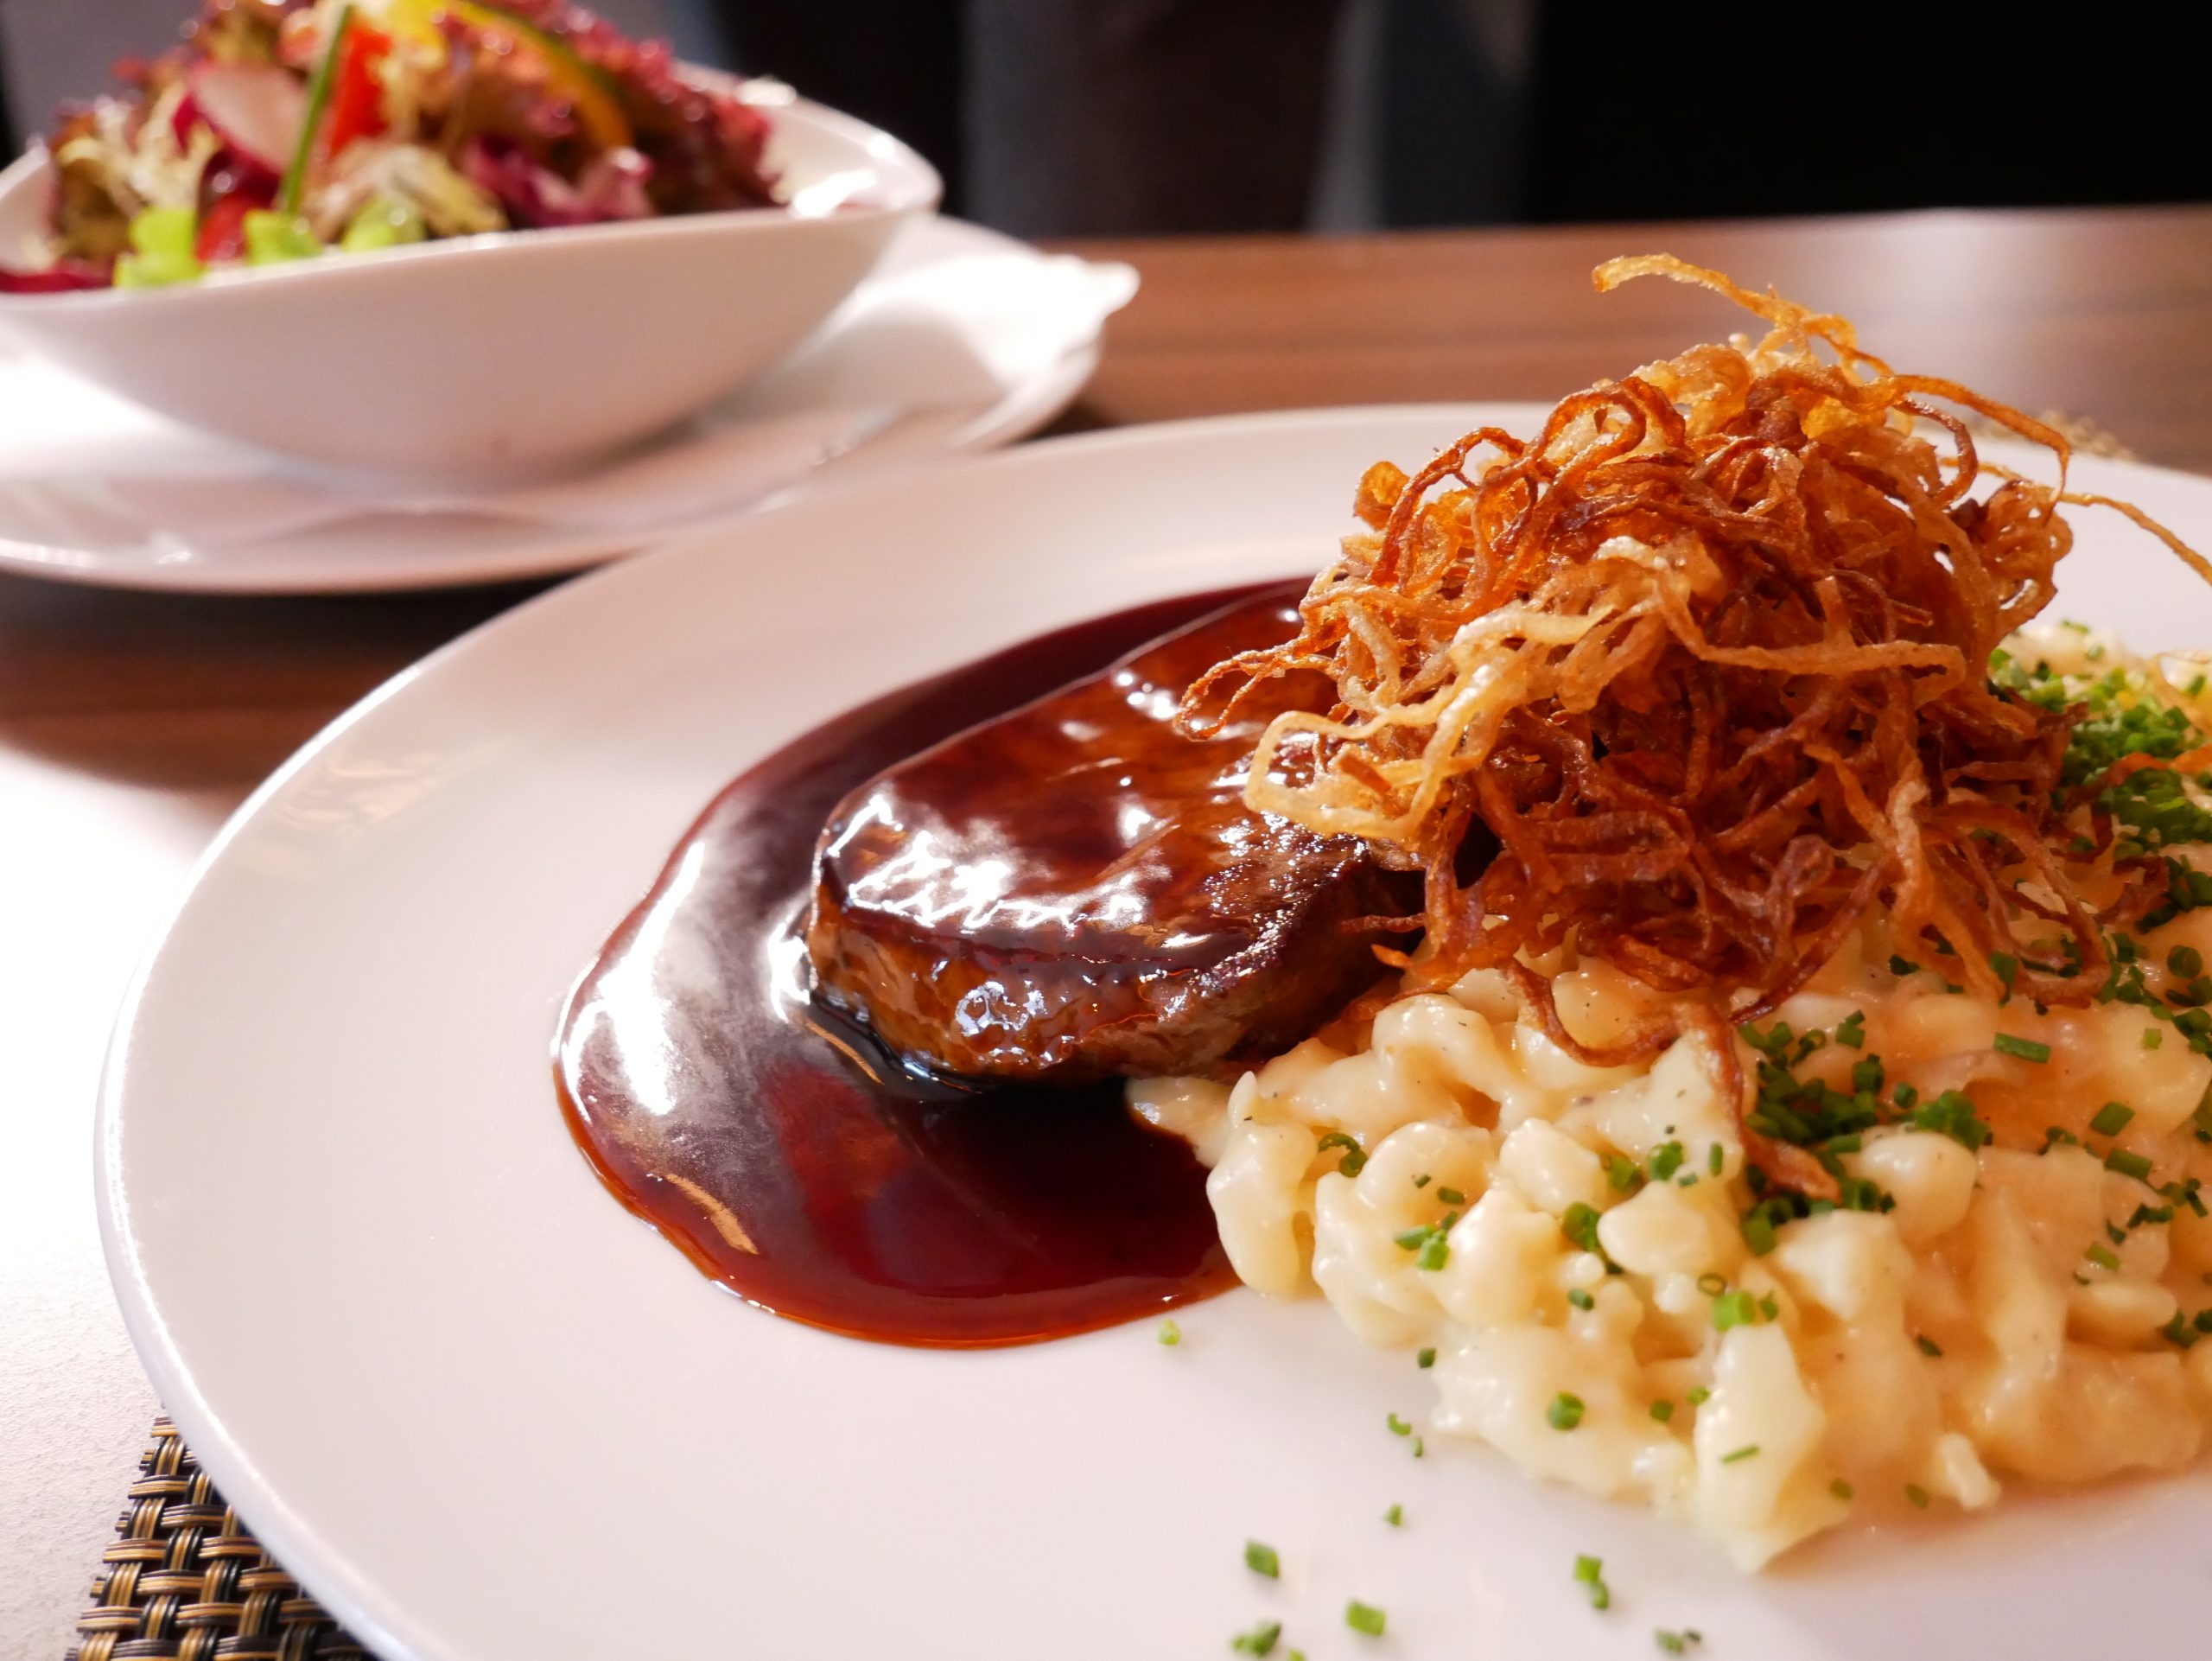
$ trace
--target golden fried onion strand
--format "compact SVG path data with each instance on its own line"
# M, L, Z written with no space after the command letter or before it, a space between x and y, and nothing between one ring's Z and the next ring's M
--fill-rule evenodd
M1373 532L1351 538L1305 596L1295 640L1218 665L1185 699L1186 728L1215 730L1257 680L1318 669L1337 685L1334 710L1277 716L1251 761L1247 802L1317 830L1365 837L1386 862L1425 874L1424 942L1415 955L1377 949L1424 984L1443 985L1476 966L1503 970L1555 1042L1597 1066L1642 1060L1681 1035L1764 1015L1804 985L1873 906L1887 904L1899 939L1955 951L1955 978L1993 992L1993 952L2018 958L2017 992L2050 1004L2086 1003L2107 978L2106 931L2151 905L2164 878L2152 860L2123 869L2120 897L2092 908L2069 875L2056 792L2073 713L2042 710L1990 684L1991 651L2044 607L2071 537L2061 503L2116 507L2212 582L2212 564L2128 505L2066 492L2069 446L2059 431L1949 380L1897 372L1859 347L1852 325L1664 255L1612 260L1594 274L1599 291L1651 274L1713 289L1767 322L1764 340L1702 347L1562 400L1532 440L1489 428L1468 434L1409 478L1385 462L1369 471L1355 506ZM1531 958L1568 945L1668 995L1662 1012L1612 1044L1584 1044L1567 1031ZM1980 461L1962 422L1942 406L1964 409L2054 453L2056 487ZM1793 1187L1825 1179L1764 1144L1751 1155ZM1467 841L1485 829L1497 850L1478 873L1465 872Z

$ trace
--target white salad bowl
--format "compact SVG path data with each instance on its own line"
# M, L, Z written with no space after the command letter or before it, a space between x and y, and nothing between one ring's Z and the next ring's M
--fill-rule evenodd
M863 279L906 220L933 211L942 189L931 166L897 138L826 107L796 99L773 106L770 159L790 206L548 230L509 232L217 273L188 286L0 296L0 334L124 397L191 425L330 464L413 473L463 474L536 468L607 450L674 423L746 383L809 335ZM41 148L0 174L0 260L20 261L43 234L53 169Z

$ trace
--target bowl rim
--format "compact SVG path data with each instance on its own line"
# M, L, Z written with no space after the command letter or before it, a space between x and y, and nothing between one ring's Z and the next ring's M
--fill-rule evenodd
M216 271L192 283L144 289L92 289L41 293L0 293L0 313L13 317L96 314L118 309L192 303L190 296L238 291L269 284L331 280L359 269L416 267L469 255L511 258L512 249L536 247L552 236L556 245L696 238L717 232L763 231L772 226L854 223L933 212L944 199L943 179L932 164L906 142L857 117L799 96L775 101L774 118L798 118L861 147L879 182L894 186L887 200L863 200L822 213L798 214L781 206L744 207L578 226L509 229L346 254L343 258L311 259ZM51 175L51 156L41 137L0 173L0 205L43 183Z

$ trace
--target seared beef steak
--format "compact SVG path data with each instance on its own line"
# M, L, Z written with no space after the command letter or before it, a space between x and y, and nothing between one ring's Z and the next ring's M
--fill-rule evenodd
M1099 674L954 737L882 773L841 802L821 837L807 939L822 997L922 1071L982 1079L1039 1081L1202 1072L1296 1042L1375 979L1374 932L1344 925L1417 903L1350 838L1325 838L1245 807L1240 792L1257 731L1277 710L1328 698L1319 678L1272 682L1238 724L1211 741L1185 739L1170 723L1185 688L1220 659L1294 633L1294 610L1275 598L1234 605L1146 647Z

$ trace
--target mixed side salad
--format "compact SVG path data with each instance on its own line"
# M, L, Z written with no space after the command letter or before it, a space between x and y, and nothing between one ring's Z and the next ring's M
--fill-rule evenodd
M633 42L589 13L555 0L207 0L180 48L152 61L119 67L129 92L66 111L48 142L56 171L48 246L23 269L0 265L0 290L46 291L190 283L208 271L508 229L554 227L776 204L775 180L763 168L768 120L732 83L704 85L685 76L664 44Z

